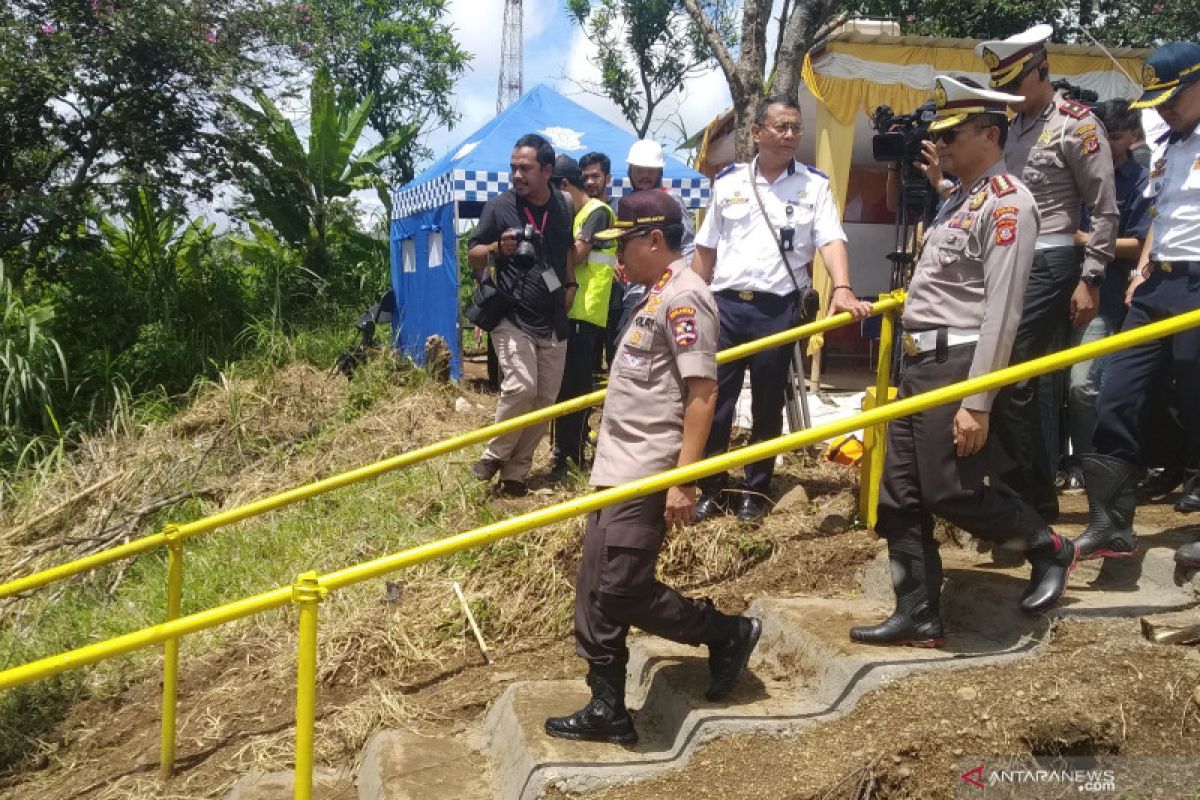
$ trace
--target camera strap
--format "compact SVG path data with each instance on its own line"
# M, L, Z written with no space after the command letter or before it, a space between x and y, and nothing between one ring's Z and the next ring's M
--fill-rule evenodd
M549 203L547 203L547 207L543 209L541 222L540 226L536 221L528 205L522 205L522 210L529 223L537 230L540 235L544 236L548 219L549 207Z
M756 160L749 165L750 173L750 183L754 197L780 254L785 271L791 280L798 295L802 292L793 272L782 244L776 234L757 187L757 162Z

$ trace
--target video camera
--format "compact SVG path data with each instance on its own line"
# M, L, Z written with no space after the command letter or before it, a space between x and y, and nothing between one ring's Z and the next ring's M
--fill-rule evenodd
M896 115L889 106L883 105L876 108L872 118L873 127L877 131L872 140L873 158L880 162L900 162L907 166L922 158L921 143L930 139L929 124L935 118L935 106L932 100L918 107L912 114Z
M1056 91L1064 91L1066 99L1075 101L1086 105L1094 110L1099 101L1097 92L1073 85L1067 79L1064 78L1051 81L1051 86Z

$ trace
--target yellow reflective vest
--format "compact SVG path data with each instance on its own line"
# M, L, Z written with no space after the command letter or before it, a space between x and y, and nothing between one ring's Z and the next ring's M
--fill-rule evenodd
M609 301L616 268L615 241L607 244L603 250L598 246L602 243L597 241L590 252L586 263L575 265L575 279L579 285L571 308L568 314L570 319L580 320L604 328L607 321ZM610 207L601 200L590 197L573 219L573 237L578 237L587 218L598 208L602 208L608 213L610 226L615 219L615 215Z

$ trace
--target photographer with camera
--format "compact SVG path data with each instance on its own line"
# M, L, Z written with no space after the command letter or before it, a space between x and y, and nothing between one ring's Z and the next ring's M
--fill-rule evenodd
M981 42L975 49L990 71L992 88L1024 98L1009 105L1015 113L1005 151L1006 165L1031 189L1043 220L1021 320L1012 353L1012 364L1043 356L1065 344L1068 326L1085 327L1099 310L1099 293L1108 263L1114 258L1119 213L1115 198L1114 172L1108 139L1102 125L1085 104L1058 94L1050 80L1046 42L1054 30L1048 25L1039 25L1006 40ZM1050 452L1047 443L1057 440L1058 410L1041 398L1049 385L1033 377L1012 386L997 408L996 433L1012 463L1002 476L1007 484L1028 500L1048 522L1057 518L1058 504L1054 481L1058 452ZM1090 213L1091 232L1085 245L1079 247L1075 238L1084 205Z
M803 128L800 107L784 97L771 97L759 103L751 130L759 154L748 164L733 164L715 178L710 205L696 240L693 269L712 286L720 314L720 351L799 325L805 297L813 294L807 266L819 248L833 283L829 314L848 311L860 319L870 314L870 304L859 300L852 291L845 239L827 176L795 159ZM750 370L753 419L750 444L779 437L792 348L786 345L720 367L718 405L704 454L707 458L727 450L746 369ZM736 514L740 522L757 523L767 514L769 489L775 461L773 457L746 465ZM703 494L696 508L696 521L733 510L725 489L729 477L723 473L701 480Z
M1030 191L1006 171L1003 155L1008 129L1005 104L1019 99L942 75L933 84L938 117L929 125L941 160L961 181L939 210L925 236L905 302L902 373L897 399L921 394L1006 367L1016 334L1039 229L1039 213ZM988 435L995 391L978 394L893 421L889 426L875 532L887 541L896 606L893 614L877 625L851 628L851 640L873 645L941 646L944 636L940 610L942 565L934 532L934 514L978 537L1001 543L1017 537L1031 566L1031 577L1018 605L1027 613L1044 611L1058 602L1076 558L1072 542L1053 533L1026 502L994 478L995 437Z
M496 411L497 423L553 404L559 390L565 362L568 331L567 313L576 293L571 212L566 197L550 185L555 159L553 147L540 135L529 134L516 141L510 160L510 189L486 201L479 224L468 243L468 260L478 282L493 282L503 314L490 332L501 368L501 392ZM481 481L489 481L499 473L501 493L524 496L533 455L546 427L544 423L493 438L470 473Z

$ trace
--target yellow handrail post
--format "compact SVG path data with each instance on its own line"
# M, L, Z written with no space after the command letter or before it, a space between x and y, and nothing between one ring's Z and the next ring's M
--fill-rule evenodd
M864 430L864 452L860 474L859 513L867 527L874 527L876 520L876 509L886 450L887 424L882 423ZM877 371L873 397L868 394L863 403L863 410L887 404L891 398L891 387L890 382L895 336L895 325L898 314L896 308L889 308L882 313L878 353ZM903 297L897 293L880 295L880 301L893 297Z
M159 777L164 781L173 776L176 747L176 720L179 650L179 636L164 641L163 689L161 713L161 751ZM180 617L183 580L183 546L176 527L170 526L164 531L168 541L166 619L167 623Z
M298 576L292 587L293 603L299 608L299 632L296 707L296 722L294 800L311 800L313 792L313 755L316 702L318 611L320 602L328 592L320 586L317 573L313 571Z

